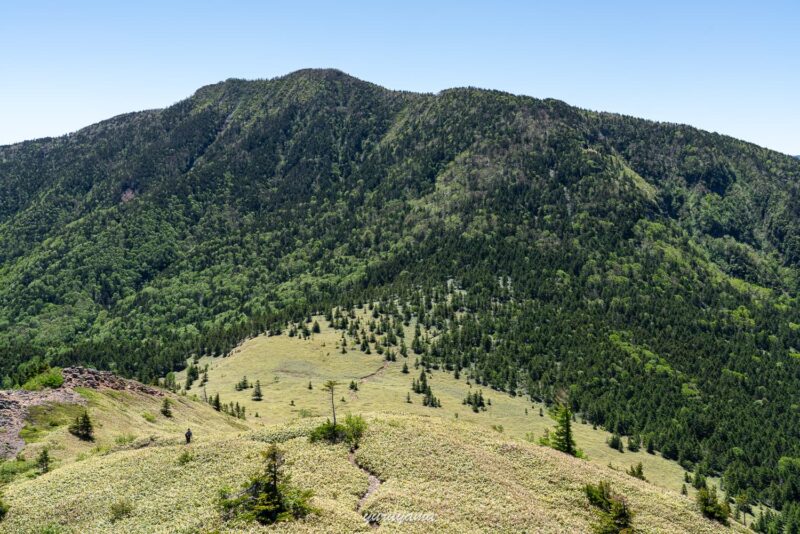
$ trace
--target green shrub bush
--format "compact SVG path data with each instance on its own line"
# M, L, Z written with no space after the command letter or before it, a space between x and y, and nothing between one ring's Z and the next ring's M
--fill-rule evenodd
M632 525L633 513L628 506L624 497L613 492L608 481L600 481L597 485L587 484L584 489L590 504L597 509L597 520L592 527L594 534L630 534L634 533Z
M32 391L39 391L46 388L54 389L63 385L64 379L60 368L53 367L31 378L22 385L22 389Z
M114 523L131 515L133 511L133 506L131 502L126 499L122 498L112 503L110 507L111 522Z

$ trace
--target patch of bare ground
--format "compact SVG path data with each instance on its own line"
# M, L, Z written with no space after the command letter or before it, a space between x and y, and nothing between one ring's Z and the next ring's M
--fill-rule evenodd
M349 452L348 460L352 465L368 475L368 485L367 489L358 502L356 506L356 511L360 513L365 503L379 488L381 484L380 479L371 472L357 463L354 450ZM373 520L367 519L365 516L365 519L371 527L375 528L379 527L379 523Z
M54 389L44 389L40 391L12 390L0 390L0 459L12 457L25 447L25 441L19 436L31 407L46 404L86 404L86 400L76 392L74 388L107 389L144 393L155 396L163 396L163 392L157 389L132 380L123 379L110 372L80 367L71 367L62 369L64 381L61 387Z

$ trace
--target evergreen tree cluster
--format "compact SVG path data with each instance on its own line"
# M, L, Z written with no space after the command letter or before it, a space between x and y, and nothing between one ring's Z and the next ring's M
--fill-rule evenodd
M485 403L482 390L475 392L468 392L467 397L463 400L463 404L467 405L471 407L474 413L478 413L486 410L486 403Z
M208 397L207 402L216 410L236 418L239 419L246 419L246 407L241 405L237 402L233 402L225 403L221 401L219 393L218 393L211 397Z
M419 379L412 379L412 391L417 394L423 395L423 406L426 406L436 408L441 407L441 403L438 398L434 396L431 388L427 380L427 375L424 369L420 373Z
M246 376L243 376L241 380L235 385L235 390L238 391L242 391L249 388L254 387L254 384L250 383L247 378Z
M83 441L94 441L94 431L93 424L87 410L78 416L68 428L69 432Z

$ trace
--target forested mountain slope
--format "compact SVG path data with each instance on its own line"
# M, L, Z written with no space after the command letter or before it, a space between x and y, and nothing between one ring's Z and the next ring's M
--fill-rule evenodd
M800 262L800 161L741 141L687 127L577 109L563 103L476 89L452 89L435 95L393 92L330 70L310 70L267 81L232 80L203 88L190 98L166 109L123 115L66 136L0 147L0 372L8 385L23 381L48 363L96 365L147 381L183 366L187 355L221 354L246 337L339 305L347 307L370 298L408 301L408 311L436 323L445 334L424 346L423 363L468 371L482 384L543 400L565 399L591 421L618 433L642 435L663 455L710 474L722 474L727 493L782 509L800 499L800 308L797 297Z

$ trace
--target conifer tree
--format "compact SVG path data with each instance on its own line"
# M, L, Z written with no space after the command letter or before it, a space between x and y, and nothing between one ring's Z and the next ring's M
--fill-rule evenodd
M551 438L551 446L557 450L573 456L577 455L577 451L571 427L571 412L568 407L564 406L558 412L556 418L556 428Z
M262 455L265 461L265 467L264 471L253 476L244 491L233 497L224 492L220 502L224 519L231 519L237 516L244 520L254 520L262 524L271 524L303 517L313 511L309 503L312 492L295 488L291 485L290 476L283 473L284 458L283 454L273 443Z
M171 418L173 414L172 415L171 404L172 404L169 398L165 397L162 403L162 405L160 411L165 417Z
M46 473L50 470L51 461L48 449L44 447L37 457L36 461L36 465L41 474Z
M71 433L80 439L86 441L93 441L94 437L93 432L93 425L89 416L88 411L84 410L83 414L77 417L68 430Z
M252 396L252 400L255 401L261 401L263 398L260 382L260 380L256 380L255 387Z
M333 425L334 429L336 426L336 416L334 396L335 387L338 385L338 382L331 380L327 380L323 386L323 390L330 392L331 405L332 409Z

